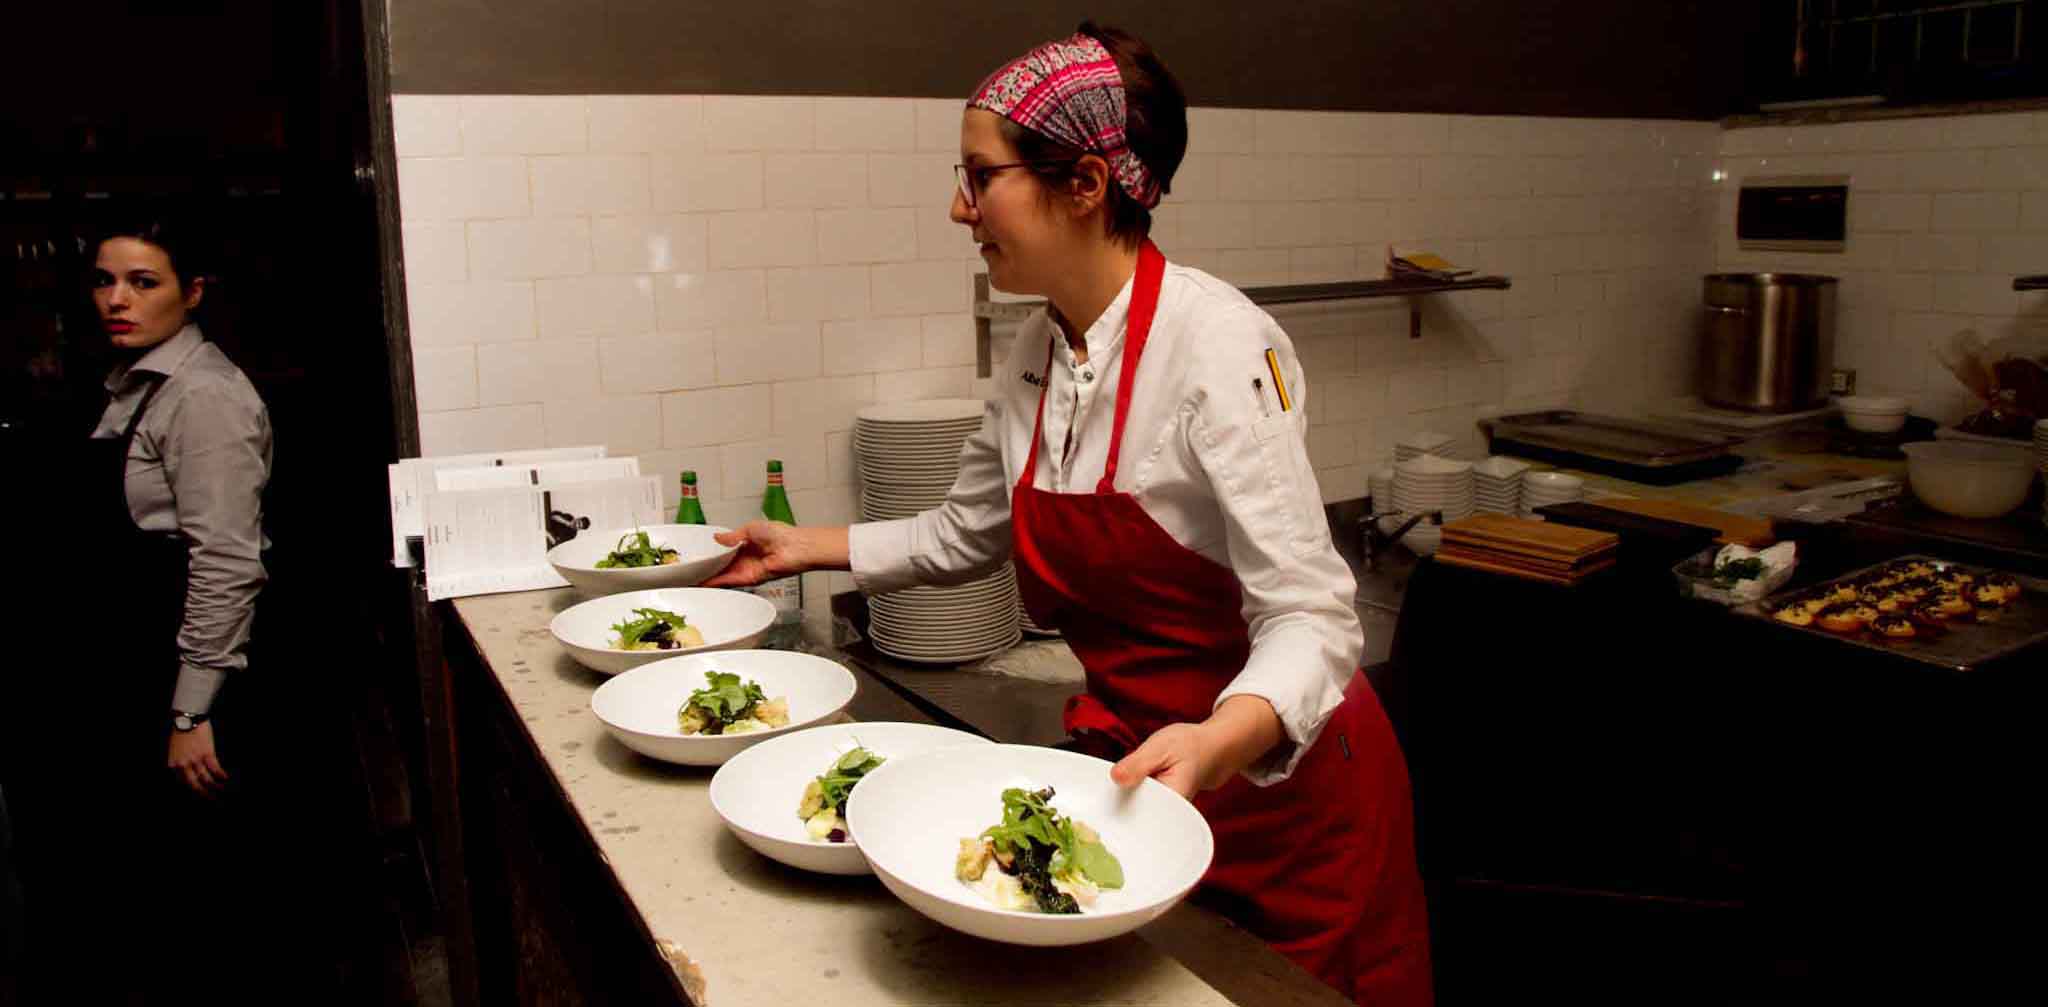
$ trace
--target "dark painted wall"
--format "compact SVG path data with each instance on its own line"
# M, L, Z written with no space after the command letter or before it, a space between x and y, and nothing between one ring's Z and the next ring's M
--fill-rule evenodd
M1118 0L970 3L954 0L391 0L394 87L401 93L734 93L962 97L986 72L1037 42L1066 33L1085 16L1128 29L1159 49L1198 105L1430 112L1713 118L1728 113L1741 90L1742 42L1764 0Z

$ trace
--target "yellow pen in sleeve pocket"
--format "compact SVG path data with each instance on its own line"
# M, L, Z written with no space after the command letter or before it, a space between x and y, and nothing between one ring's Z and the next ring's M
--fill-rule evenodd
M1266 362L1271 373L1275 390L1282 412L1292 411L1292 402L1290 393L1283 377L1276 352L1270 346L1265 352Z

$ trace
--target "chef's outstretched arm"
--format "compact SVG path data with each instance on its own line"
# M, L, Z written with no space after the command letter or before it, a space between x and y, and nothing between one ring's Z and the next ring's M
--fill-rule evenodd
M943 505L910 518L834 527L787 526L759 519L716 537L721 544L742 546L734 561L704 586L740 588L778 577L816 570L851 570L860 589L869 593L883 593L915 585L961 583L988 574L1009 557L1010 515L1009 489L997 440L1003 413L993 405L984 416L981 428L963 445L959 474Z

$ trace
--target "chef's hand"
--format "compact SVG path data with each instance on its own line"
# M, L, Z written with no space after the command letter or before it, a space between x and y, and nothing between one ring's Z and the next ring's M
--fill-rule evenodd
M1170 723L1146 739L1139 747L1111 768L1112 781L1128 789L1150 776L1190 800L1199 792L1218 788L1266 754L1286 736L1272 705L1257 696L1239 695L1226 700L1203 723Z
M715 576L702 583L707 587L747 587L777 578L819 569L846 569L849 551L847 531L844 527L801 527L757 519L735 530L714 535L721 545L741 547L732 562Z
M173 731L170 738L168 764L195 793L203 797L214 797L224 791L229 776L217 759L212 724L209 720L185 732Z

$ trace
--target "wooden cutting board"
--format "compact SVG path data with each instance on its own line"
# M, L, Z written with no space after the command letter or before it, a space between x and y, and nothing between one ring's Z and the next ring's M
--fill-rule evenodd
M1580 558L1614 547L1620 539L1612 533L1579 528L1561 524L1493 514L1480 514L1443 525L1445 541L1462 540L1482 547L1495 545L1520 551L1563 558Z
M1583 569L1611 558L1604 555L1596 556L1592 563L1576 564L1550 559L1540 559L1517 554L1472 547L1445 541L1437 552L1439 556L1453 556L1536 573L1544 573L1559 576L1570 576Z
M1605 556L1612 551L1612 547L1602 547L1586 553L1561 552L1551 548L1532 545L1521 541L1460 533L1448 532L1442 538L1446 546L1455 545L1472 552L1492 554L1567 567L1583 564Z
M1435 557L1438 561L1453 565L1514 577L1562 586L1574 586L1584 578L1614 565L1614 560L1610 558L1580 569L1571 574L1563 575L1550 572L1527 569L1498 562L1492 558L1475 556L1455 550L1440 549Z
M1710 528L1718 532L1716 545L1739 544L1759 550L1776 542L1773 526L1768 520L1743 516L1686 503L1657 499L1638 499L1604 498L1588 502L1596 506Z

